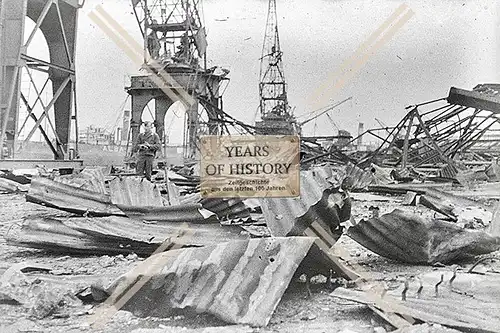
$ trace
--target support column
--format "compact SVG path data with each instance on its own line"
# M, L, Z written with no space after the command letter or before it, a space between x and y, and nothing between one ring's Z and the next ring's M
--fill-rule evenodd
M168 110L172 105L174 103L171 99L165 96L155 98L155 124L156 132L159 136L162 142L164 142L164 138L165 116Z
M3 150L3 143L7 142L10 150L14 152L14 142L17 130L17 122L19 103L19 93L21 74L21 64L20 55L23 42L27 0L2 0L0 8L0 112L0 152ZM0 159L4 155L0 153Z
M130 124L131 136L132 142L135 142L140 132L140 128L141 124L142 114L144 110L147 105L154 97L151 93L143 93L141 94L133 94L131 100L132 105L131 106L131 120Z

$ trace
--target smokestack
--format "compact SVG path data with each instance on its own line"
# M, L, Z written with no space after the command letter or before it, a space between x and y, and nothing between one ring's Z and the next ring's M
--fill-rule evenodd
M363 134L364 130L364 123L359 122L358 127L358 135L357 144L358 150L362 145L362 138L361 134Z

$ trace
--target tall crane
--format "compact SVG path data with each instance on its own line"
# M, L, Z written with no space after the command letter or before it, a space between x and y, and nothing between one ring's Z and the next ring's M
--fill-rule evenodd
M138 136L142 113L149 101L155 100L154 121L157 133L163 138L165 127L165 115L172 105L179 100L185 107L184 144L184 161L193 161L199 158L199 139L202 134L220 135L227 129L222 104L221 86L229 71L216 66L208 69L206 56L208 44L206 30L203 24L202 0L131 0L132 8L144 40L144 67L147 71L146 75L131 76L131 86L126 89L132 97L132 114L131 127L133 140Z
M260 80L259 84L260 106L260 111L262 122L256 124L257 131L261 134L294 134L300 132L299 127L295 120L288 102L287 90L282 59L283 53L280 46L277 17L276 8L276 0L269 0L268 5L268 12L260 66Z

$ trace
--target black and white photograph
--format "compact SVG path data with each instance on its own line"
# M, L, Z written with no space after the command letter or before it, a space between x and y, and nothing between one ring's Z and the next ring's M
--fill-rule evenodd
M111 333L500 333L500 2L493 0L0 0L0 332Z

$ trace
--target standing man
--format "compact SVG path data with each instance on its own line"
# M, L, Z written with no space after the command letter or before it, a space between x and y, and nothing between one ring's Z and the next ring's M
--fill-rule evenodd
M136 142L132 150L132 154L138 152L137 161L136 171L138 175L142 176L143 174L151 182L151 176L153 163L157 150L161 149L160 139L158 135L151 130L153 126L152 122L144 122L145 131L139 134Z

